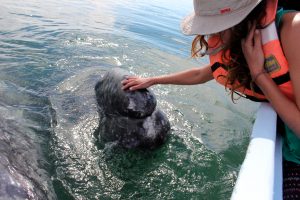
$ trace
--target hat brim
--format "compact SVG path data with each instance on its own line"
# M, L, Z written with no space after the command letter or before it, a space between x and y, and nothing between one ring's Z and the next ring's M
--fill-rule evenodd
M182 22L181 23L181 27L183 34L188 35L206 35L220 32L234 26L242 21L261 1L262 0L258 0L254 1L250 4L242 9L240 9L236 11L218 15L210 16L199 16L194 14L196 13L193 13L184 18Z

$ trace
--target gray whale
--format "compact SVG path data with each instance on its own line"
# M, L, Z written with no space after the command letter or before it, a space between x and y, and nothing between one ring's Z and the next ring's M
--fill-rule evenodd
M138 90L136 91L122 90L122 86L121 81L125 79L130 74L120 68L116 68L107 72L95 86L96 99L98 104L98 109L100 117L100 122L98 130L99 132L99 139L104 142L117 142L120 146L131 149L134 148L140 148L153 149L159 146L165 142L170 129L170 124L165 114L161 110L156 107L156 99L153 93L147 89Z
M0 200L23 200L27 199L46 200L53 200L57 199L49 173L43 168L47 165L45 158L41 157L41 152L43 151L37 141L29 137L29 133L33 135L32 130L19 124L19 123L14 120L4 118L0 115Z

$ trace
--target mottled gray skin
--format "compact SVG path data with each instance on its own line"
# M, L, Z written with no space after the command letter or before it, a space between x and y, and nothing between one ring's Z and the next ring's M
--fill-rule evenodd
M170 129L170 124L165 114L156 107L156 99L153 93L147 89L138 90L136 91L122 90L122 86L121 81L125 79L130 73L118 68L115 68L105 74L101 80L95 86L96 97L98 104L100 117L99 134L101 141L106 142L116 142L123 147L130 149L140 147L142 148L153 149L164 143Z
M56 198L53 188L47 173L44 169L40 168L41 161L38 157L38 151L41 151L35 143L29 138L20 136L25 136L24 132L26 129L24 128L21 130L16 122L12 120L5 119L0 116L0 200L22 200L26 199L43 200L49 200L47 199L55 200ZM17 138L16 135L20 135Z

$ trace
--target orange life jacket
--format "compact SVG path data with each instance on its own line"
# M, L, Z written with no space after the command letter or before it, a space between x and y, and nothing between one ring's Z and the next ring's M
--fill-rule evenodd
M263 21L264 21L265 28L261 30L263 49L265 60L265 69L266 71L278 86L281 91L289 98L293 101L294 97L292 86L290 79L288 67L288 63L284 55L278 36L275 23L276 10L274 14L274 9L268 9L273 6L276 1L268 0L267 4L267 8L266 16ZM222 43L218 35L214 35L209 38L208 43L211 52L209 56L213 75L217 82L231 89L233 85L226 84L228 72L227 68L223 61L222 55L223 55ZM238 88L235 92L242 94L247 98L254 101L267 101L267 100L263 93L259 88L259 87L253 84L253 90L251 90L250 85L243 87ZM229 51L227 51L225 55L229 55ZM235 84L239 85L237 80Z

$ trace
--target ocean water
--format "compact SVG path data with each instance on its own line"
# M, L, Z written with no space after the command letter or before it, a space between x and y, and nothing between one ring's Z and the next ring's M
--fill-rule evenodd
M109 1L105 0L49 0L45 1L29 0L1 0L0 13L0 179L0 199L175 199L202 199L206 200L229 199L246 151L257 105L241 99L234 105L223 87L212 81L204 85L186 86L158 85L151 88L157 97L158 105L169 118L171 125L171 132L168 141L161 147L155 151L117 149L113 144L99 145L95 136L99 120L94 91L94 86L105 72L114 67L120 67L135 75L147 77L176 72L194 67L200 67L208 63L207 58L196 60L190 58L190 45L193 38L182 35L179 28L180 20L192 10L192 1L168 0L140 1L132 0Z

